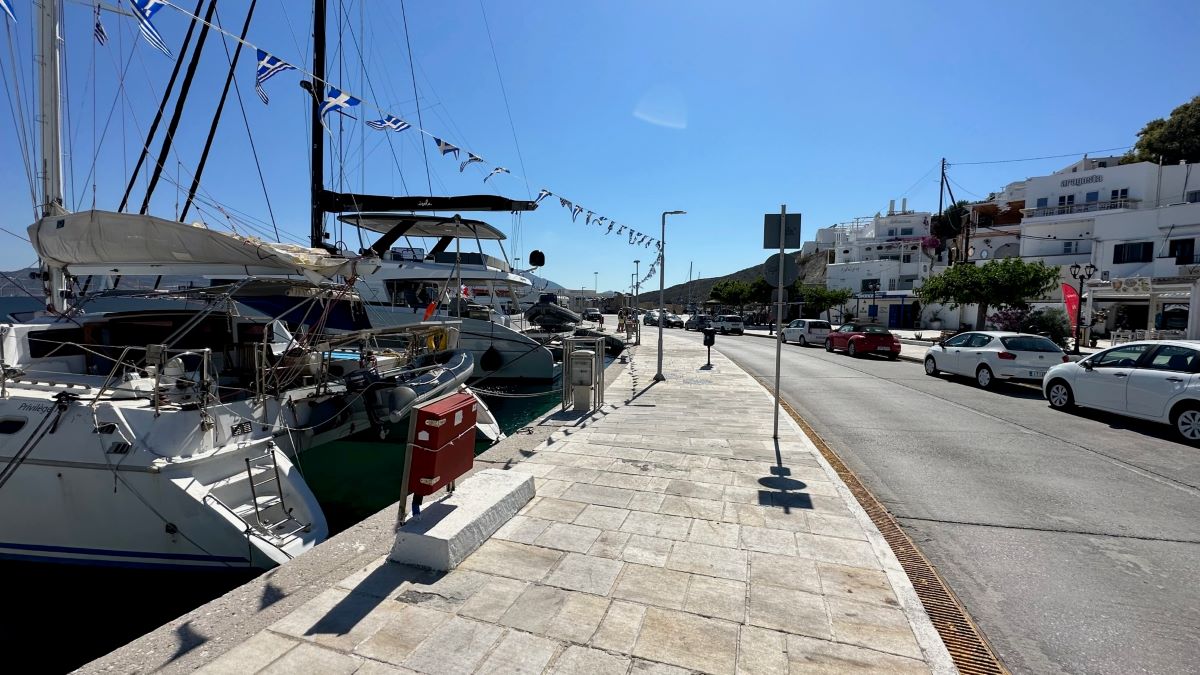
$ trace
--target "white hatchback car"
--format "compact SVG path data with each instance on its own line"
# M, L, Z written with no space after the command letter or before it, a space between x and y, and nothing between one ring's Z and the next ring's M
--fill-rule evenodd
M1049 339L1036 335L1011 332L989 331L973 331L958 334L930 348L924 360L925 372L932 376L944 372L972 377L980 388L989 388L998 380L1041 380L1049 368L1070 360L1061 348Z
M784 343L791 342L797 343L801 346L822 345L831 330L831 326L827 321L810 319L795 319L787 325L781 333L781 338Z
M1061 410L1077 405L1148 420L1170 424L1183 439L1191 443L1200 443L1200 340L1163 340L1125 343L1092 355L1078 362L1066 363L1050 368L1043 380L1043 392L1051 407Z

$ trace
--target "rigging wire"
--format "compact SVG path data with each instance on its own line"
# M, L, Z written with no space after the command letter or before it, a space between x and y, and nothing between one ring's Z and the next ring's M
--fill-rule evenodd
M416 108L418 119L418 123L422 129L424 128L421 110L419 91L418 91L411 45L411 41L408 27L405 0L400 1L409 64L414 96L416 100ZM424 159L428 188L431 195L432 193L432 183L428 157L426 143L422 142L421 147Z
M517 133L499 64L492 35L483 2L479 0L479 4L484 25L487 33L497 75L516 150L527 192L527 199L532 199L532 194L518 139Z
M10 58L10 66L13 72L13 84L9 85L7 72L0 68L0 74L5 90L13 92L12 96L7 97L14 126L14 132L21 147L22 163L25 171L31 198L31 204L35 220L38 216L37 210L38 202L36 181L32 164L32 146L31 133L27 125L21 98L22 84L20 80L14 48L15 40L10 22L6 21Z
M1133 147L1133 145L1125 146L1079 152L1068 153L1057 155L1024 158L980 161L960 162L947 162L947 166L983 165L992 164L1010 163L1075 157L1100 153L1127 150Z

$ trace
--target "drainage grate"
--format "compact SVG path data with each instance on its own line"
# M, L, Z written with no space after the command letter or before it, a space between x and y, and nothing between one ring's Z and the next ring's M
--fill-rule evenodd
M1008 671L1000 662L989 644L948 586L887 510L868 490L814 430L785 402L781 402L784 410L797 422L838 474L885 538L907 575L932 622L947 648L957 668L966 675L985 674L1007 675Z

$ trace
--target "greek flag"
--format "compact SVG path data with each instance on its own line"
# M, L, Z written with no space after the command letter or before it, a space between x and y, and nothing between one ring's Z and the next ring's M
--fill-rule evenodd
M108 38L106 31L101 21L100 8L98 4L95 9L94 37L98 43L102 46L106 45Z
M507 168L501 167L495 167L482 181L486 183L488 179L494 176L503 173L507 174L511 172Z
M537 198L535 199L534 203L537 204L545 198L552 195L550 191L545 189L541 189L538 194Z
M605 220L608 218L603 216L599 216L595 219L598 225L602 226Z
M0 0L0 9L15 23L16 21L15 16L12 10L8 0Z
M590 224L594 214L595 213L589 210L586 214L585 220L585 224Z
M453 154L456 159L459 155L459 148L443 140L436 137L432 137L441 155Z
M256 91L261 100L266 104L270 103L262 85L270 78L279 73L288 70L295 70L295 67L279 58L269 54L261 49L257 49Z
M570 209L574 205L570 201L564 198L560 197L560 204L562 207Z
M141 35L154 47L169 57L174 58L161 35L151 22L151 18L165 5L164 0L131 0L131 5L139 23Z
M572 207L572 221L575 222L578 215L585 209L577 204Z
M460 174L464 171L467 166L473 163L480 163L484 162L483 158L477 156L472 153L468 152L468 158L464 161L460 163Z
M359 104L360 100L331 86L329 91L320 109L320 114L323 119L329 113L335 111L340 111Z
M384 118L379 120L368 121L367 125L372 128L381 131L390 129L397 132L405 130L411 127L412 125L392 115L388 115Z

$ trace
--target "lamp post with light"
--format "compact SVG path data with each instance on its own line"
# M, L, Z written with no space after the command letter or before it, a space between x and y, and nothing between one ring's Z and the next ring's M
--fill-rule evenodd
M1084 283L1094 275L1098 269L1090 262L1083 266L1077 263L1072 264L1068 269L1073 279L1077 280L1078 294L1078 300L1076 310L1075 332L1074 337L1075 341L1073 353L1077 355L1081 353L1080 349L1082 332L1082 308Z
M665 224L667 215L684 215L687 211L675 210L662 213L661 222L660 251L658 261L660 276L660 291L658 317L658 345L657 372L653 379L657 382L666 380L662 371L663 359L663 334L665 307L665 295L664 291L665 281Z

